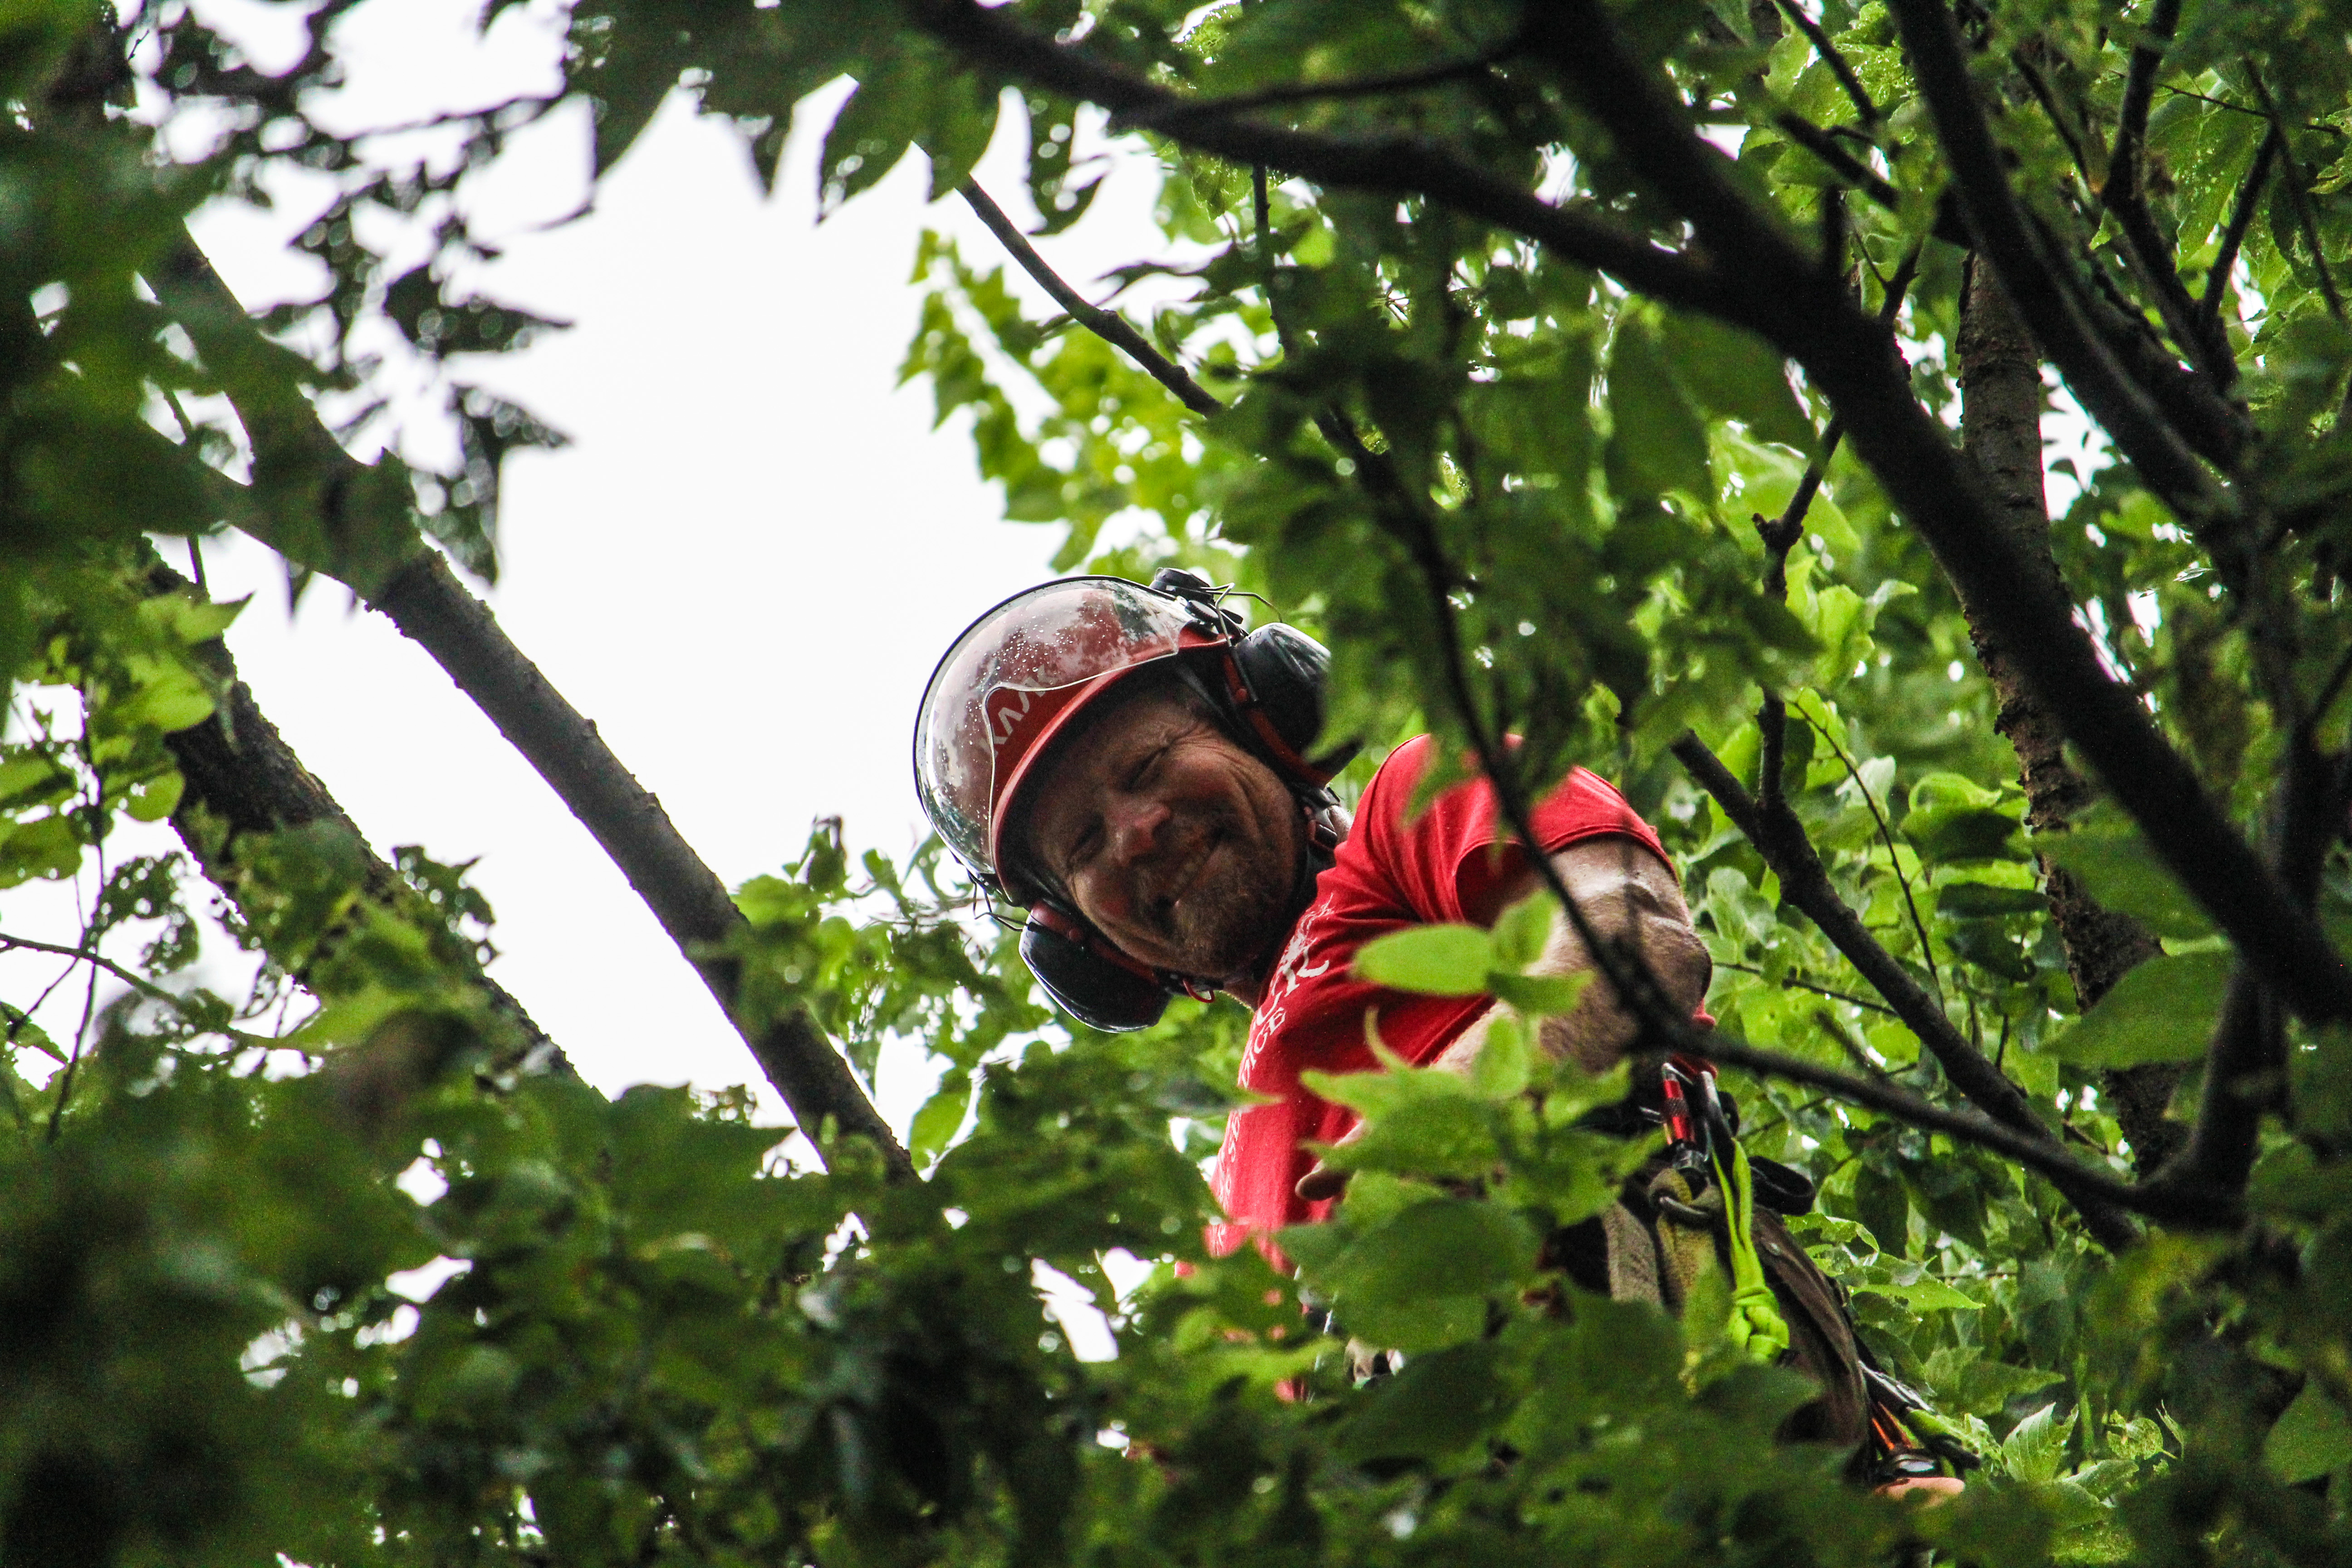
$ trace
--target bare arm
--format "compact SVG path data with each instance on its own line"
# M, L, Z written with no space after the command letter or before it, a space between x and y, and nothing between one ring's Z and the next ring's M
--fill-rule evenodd
M1648 963L1672 1005L1685 1014L1698 1008L1711 978L1711 959L1695 931L1677 879L1663 861L1632 838L1612 837L1580 841L1552 857L1553 866L1597 935L1631 945ZM1544 1021L1540 1039L1548 1050L1597 1074L1612 1068L1638 1032L1637 1021L1606 979L1595 975L1573 1013ZM1559 977L1591 971L1592 958L1565 913L1556 916L1551 935L1532 973ZM1480 1050L1500 1004L1459 1037L1433 1064L1465 1072ZM1496 910L1533 890L1538 879L1529 871L1500 890Z

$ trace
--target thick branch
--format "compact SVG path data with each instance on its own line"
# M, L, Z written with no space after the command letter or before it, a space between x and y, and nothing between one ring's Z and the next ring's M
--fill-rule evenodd
M2050 540L2041 432L2043 389L2036 347L1987 268L1976 268L1966 284L1957 342L1963 447L1994 496L1999 528L2055 595L2066 594ZM2016 753L2030 826L2037 833L2059 832L2090 803L2094 791L2065 757L2063 730L2023 679L2021 661L1987 624L1984 606L1965 592L1959 595L1973 647L1998 700L1995 724ZM2070 871L2044 862L2044 889L2081 1007L2090 1008L2130 969L2158 951L2155 938L2132 920L2101 909ZM2181 1128L2166 1114L2180 1072L2169 1064L2149 1064L2106 1074L2105 1086L2143 1176L2161 1167L2179 1145Z
M1654 298L1721 315L1733 311L1735 287L1719 269L1588 212L1557 206L1441 145L1418 136L1351 137L1320 135L1241 118L1192 119L1170 126L1168 135L1244 165L1264 164L1336 186L1407 195L1429 195L1454 209L1538 240ZM1016 81L1100 105L1118 117L1144 116L1181 110L1194 102L1094 57L1082 46L1063 46L1024 26L1018 19L971 0L908 0L913 22L967 59Z
M2236 506L2166 420L2147 391L2133 380L2064 287L2063 264L2041 247L2010 184L2000 151L1970 79L1964 45L1942 0L1893 0L1892 5L1979 251L1990 261L2027 323L2086 409L2101 423L2147 482L2194 528L2229 516Z
M1014 223L975 181L967 179L959 192L1021 267L1077 322L1122 351L1194 412L1209 416L1223 410L1224 404L1201 387L1190 374L1162 353L1116 312L1102 309L1085 300L1050 268Z
M2243 1210L2233 1194L2214 1194L2186 1186L2126 1184L2111 1174L2086 1167L2056 1144L2035 1140L1973 1114L1939 1107L1891 1083L1851 1074L1694 1029L1676 1047L1756 1074L1803 1084L1903 1122L1986 1148L2041 1174L2078 1206L2093 1205L2139 1213L2162 1223L2193 1228L2232 1229L2243 1222Z
M802 1007L772 1021L751 1020L738 1010L740 963L713 951L745 927L724 886L682 838L655 797L642 788L586 720L562 697L422 538L409 538L404 559L349 561L337 555L337 498L356 489L367 471L331 437L306 400L294 396L267 409L236 404L256 450L256 494L275 509L254 508L239 523L294 561L344 581L431 654L527 758L614 859L704 981L813 1144L829 1118L842 1132L872 1141L895 1176L911 1177L912 1163L837 1053ZM233 296L191 241L168 268L164 297L207 361L232 362L251 352L256 330Z
M506 637L487 607L465 589L440 554L427 551L395 575L373 605L433 657L538 771L625 874L742 1035L761 1068L814 1143L828 1118L845 1133L872 1142L895 1173L912 1175L912 1163L844 1061L803 1007L795 1006L762 1027L738 1011L741 963L716 951L746 926L724 885L684 840L656 797L641 786L601 738L593 722L581 715Z
M344 829L362 857L362 883L375 898L394 898L403 884L395 870L376 856L367 840L321 782L307 769L258 708L224 642L205 644L202 656L223 679L226 691L223 705L202 723L165 737L185 786L172 823L205 875L233 902L244 906L247 894L245 873L236 859L236 839L327 820ZM509 1020L547 1066L567 1074L573 1070L562 1050L503 985L476 968L473 977L495 1012ZM185 592L192 586L166 567L154 565L149 578L160 592Z

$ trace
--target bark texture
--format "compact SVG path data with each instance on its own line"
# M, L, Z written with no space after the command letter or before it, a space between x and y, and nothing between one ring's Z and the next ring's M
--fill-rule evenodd
M1983 476L2009 542L2057 591L2063 591L2050 542L2040 426L2043 392L2038 350L1989 268L1979 259L1971 268L1958 342L1964 449ZM1960 595L1975 650L1997 693L1997 726L2017 754L2030 826L2038 833L2060 830L2095 798L2091 784L2065 758L2063 731L2028 687L2018 661L1988 629L1987 619L1965 591ZM2072 873L2044 861L2045 890L2081 1006L2093 1006L2131 968L2159 951L2155 938L2135 920L2099 907ZM2178 1067L2158 1064L2109 1072L2105 1086L2144 1176L2159 1167L2179 1146L2186 1130L2165 1115L2180 1074Z

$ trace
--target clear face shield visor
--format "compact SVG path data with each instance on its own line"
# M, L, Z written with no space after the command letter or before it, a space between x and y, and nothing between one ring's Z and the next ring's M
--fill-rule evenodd
M1181 599L1118 578L1083 577L1045 584L1008 599L982 616L956 640L936 668L919 709L914 739L914 769L922 808L939 834L970 868L992 883L1003 880L999 857L1005 819L1041 758L1090 701L1129 673L1192 647L1212 647L1227 639L1205 626L1200 612Z

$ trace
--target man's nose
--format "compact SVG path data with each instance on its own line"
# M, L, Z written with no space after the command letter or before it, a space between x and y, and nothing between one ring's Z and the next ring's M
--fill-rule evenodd
M1115 797L1107 813L1108 848L1115 861L1125 866L1149 858L1159 847L1163 829L1171 814L1165 802L1141 795L1121 795Z

